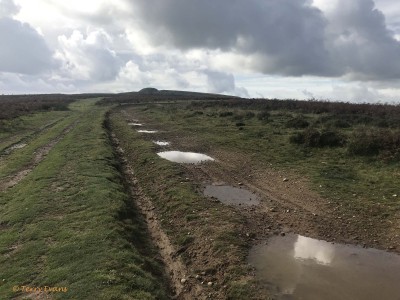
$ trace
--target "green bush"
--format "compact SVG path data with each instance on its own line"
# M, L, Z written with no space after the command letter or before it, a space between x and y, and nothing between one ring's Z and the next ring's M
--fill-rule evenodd
M344 136L338 132L331 130L323 129L325 130L320 131L314 128L308 128L302 132L298 132L294 134L290 137L290 143L303 144L309 147L336 147L343 146L346 141Z
M309 126L309 122L306 120L304 116L297 116L287 121L286 126L290 128L295 128L299 129L301 128L305 128Z
M233 112L229 111L223 111L225 112L220 112L219 115L219 117L223 117L232 116L233 114Z
M349 140L347 149L349 154L353 155L368 156L374 156L378 155L384 160L393 160L400 161L400 130L394 130L379 128L381 129L368 128L362 127L354 131Z
M369 130L365 128L359 128L353 132L349 140L347 149L349 154L353 155L370 156L379 154L379 151L382 146L382 138L376 130Z
M257 114L257 119L261 121L265 121L269 119L270 115L271 114L267 111L265 110Z

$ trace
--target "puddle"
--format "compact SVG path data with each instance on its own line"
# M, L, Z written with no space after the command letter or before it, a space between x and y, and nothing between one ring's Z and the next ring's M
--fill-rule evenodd
M155 145L163 146L167 146L171 143L163 141L162 141L153 141L153 143L157 144Z
M128 123L129 126L143 126L143 124L139 123Z
M339 299L364 300L371 299L400 300L400 256L398 255L375 249L367 249L357 246L334 244L297 235L292 234L281 237L275 237L268 240L268 245L264 242L251 248L249 256L249 263L255 267L259 278L275 289L281 299L335 300Z
M20 143L16 144L4 150L5 155L6 154L10 154L13 151L19 149L21 149L27 146L27 144L25 143Z
M137 130L137 132L142 133L156 133L159 131L155 130Z
M252 206L257 205L260 203L259 199L257 195L245 189L242 189L230 186L222 185L221 186L215 185L207 185L204 191L204 195L210 197L214 197L223 203L229 205L241 205Z
M200 163L204 161L214 161L214 159L204 154L190 152L172 151L164 151L166 152L161 152L157 153L159 156L170 161L180 163Z
M20 144L16 144L11 147L10 150L21 149L27 146L27 144L25 143L18 143Z

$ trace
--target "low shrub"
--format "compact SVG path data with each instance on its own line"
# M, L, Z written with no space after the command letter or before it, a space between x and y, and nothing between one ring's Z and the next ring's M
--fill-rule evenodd
M346 139L343 135L336 131L330 130L324 130L320 131L314 128L309 128L301 132L294 133L290 138L290 143L303 144L308 147L337 147L342 146L346 143Z
M367 156L374 156L378 155L384 160L393 160L400 161L400 130L394 130L379 128L380 129L368 128L362 127L355 130L350 137L347 148L348 153L352 155Z
M257 115L257 119L261 121L265 121L269 119L270 115L271 114L267 111L266 110L259 112Z
M220 112L219 115L219 117L223 117L232 116L233 114L233 112L229 111L223 111L225 112Z
M295 129L305 128L309 126L309 122L306 120L304 116L297 116L287 121L286 126L290 128L297 128Z

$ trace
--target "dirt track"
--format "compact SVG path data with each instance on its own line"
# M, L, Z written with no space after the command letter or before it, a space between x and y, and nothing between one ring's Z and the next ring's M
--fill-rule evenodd
M229 151L207 145L188 136L178 136L174 133L168 133L165 128L156 128L159 126L149 126L153 129L160 129L159 133L142 138L150 140L158 139L170 141L174 150L202 152L216 158L215 162L196 165L183 165L182 180L187 181L197 187L197 194L203 194L204 185L215 183L224 184L247 189L259 195L261 199L260 205L249 207L244 206L236 207L229 207L221 204L213 199L206 198L207 203L207 210L197 212L202 220L208 220L210 211L219 209L226 220L235 215L244 222L240 224L234 224L234 231L238 233L238 239L246 241L248 247L274 235L284 235L288 233L295 233L332 242L356 244L374 248L387 249L394 252L400 252L399 222L395 220L382 220L378 217L385 208L379 204L355 211L353 208L346 207L338 201L327 200L320 196L317 191L311 190L311 183L302 175L289 172L284 172L268 164L263 164L243 153L238 153L233 149ZM213 278L214 282L225 282L225 268L239 263L236 257L227 257L221 261L212 256L213 251L207 243L202 231L197 226L191 227L184 219L185 215L173 219L174 230L188 230L196 238L188 249L184 249L185 255L191 259L191 269L207 268L214 271L208 277ZM158 226L154 226L152 219L156 220L163 216L157 216L154 210L139 200L139 204L142 208L150 228L156 232L162 229ZM225 299L225 286L219 286L214 289L213 299ZM221 223L205 222L211 237L214 231L220 230ZM153 189L157 191L163 191L163 184L155 181ZM247 273L246 281L254 277L254 271ZM172 275L172 281L176 283L176 275ZM166 258L167 270L171 268ZM153 233L153 238L157 241L158 237L154 237L158 233ZM260 296L268 293L260 290ZM170 148L159 147L159 150L165 150ZM192 299L203 299L201 296ZM141 118L142 123L148 121Z
M288 172L284 172L268 164L263 165L255 159L248 157L246 153L239 153L233 149L228 151L213 147L197 140L192 136L183 136L161 131L158 135L163 139L170 141L175 149L198 152L206 152L216 159L216 163L197 166L187 164L188 176L195 185L204 185L204 183L222 182L233 186L246 188L260 195L263 200L258 207L247 209L237 209L249 219L248 229L256 235L257 239L267 237L271 234L290 232L334 242L357 244L369 247L384 249L400 253L400 216L385 220L380 217L387 209L381 202L367 208L359 207L356 211L351 207L347 207L339 201L328 201L312 190L310 182L303 175ZM140 119L145 123L151 123L151 120ZM152 126L156 129L166 130L157 126ZM349 194L348 198L356 195Z
M192 299L206 299L206 296L201 286L191 283L188 279L189 272L185 265L182 263L181 258L177 254L178 252L172 244L169 238L165 233L162 228L157 215L154 210L156 209L150 198L147 197L140 187L134 171L124 156L124 151L120 146L115 134L111 134L112 142L122 166L125 179L129 185L130 193L141 213L145 218L148 230L155 245L156 245L161 256L167 273L169 278L170 284L174 294L175 299L189 300Z
M22 180L46 157L53 147L57 144L77 125L78 121L75 121L74 123L68 126L62 131L60 135L53 139L45 145L39 148L35 151L31 161L25 166L10 176L0 181L0 192L1 192L18 184Z

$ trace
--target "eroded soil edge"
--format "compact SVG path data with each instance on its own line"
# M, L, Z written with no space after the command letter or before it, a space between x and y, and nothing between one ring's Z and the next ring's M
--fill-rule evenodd
M148 198L139 185L133 169L129 164L127 160L124 156L124 151L120 145L119 141L115 134L111 132L109 132L114 149L122 166L123 175L129 186L130 193L141 213L144 217L153 243L157 246L159 254L160 254L165 267L166 272L168 276L169 282L174 294L174 299L205 299L206 297L201 287L188 281L187 277L189 273L186 267L182 262L173 244L163 230L154 209L155 209L154 205L149 197Z

